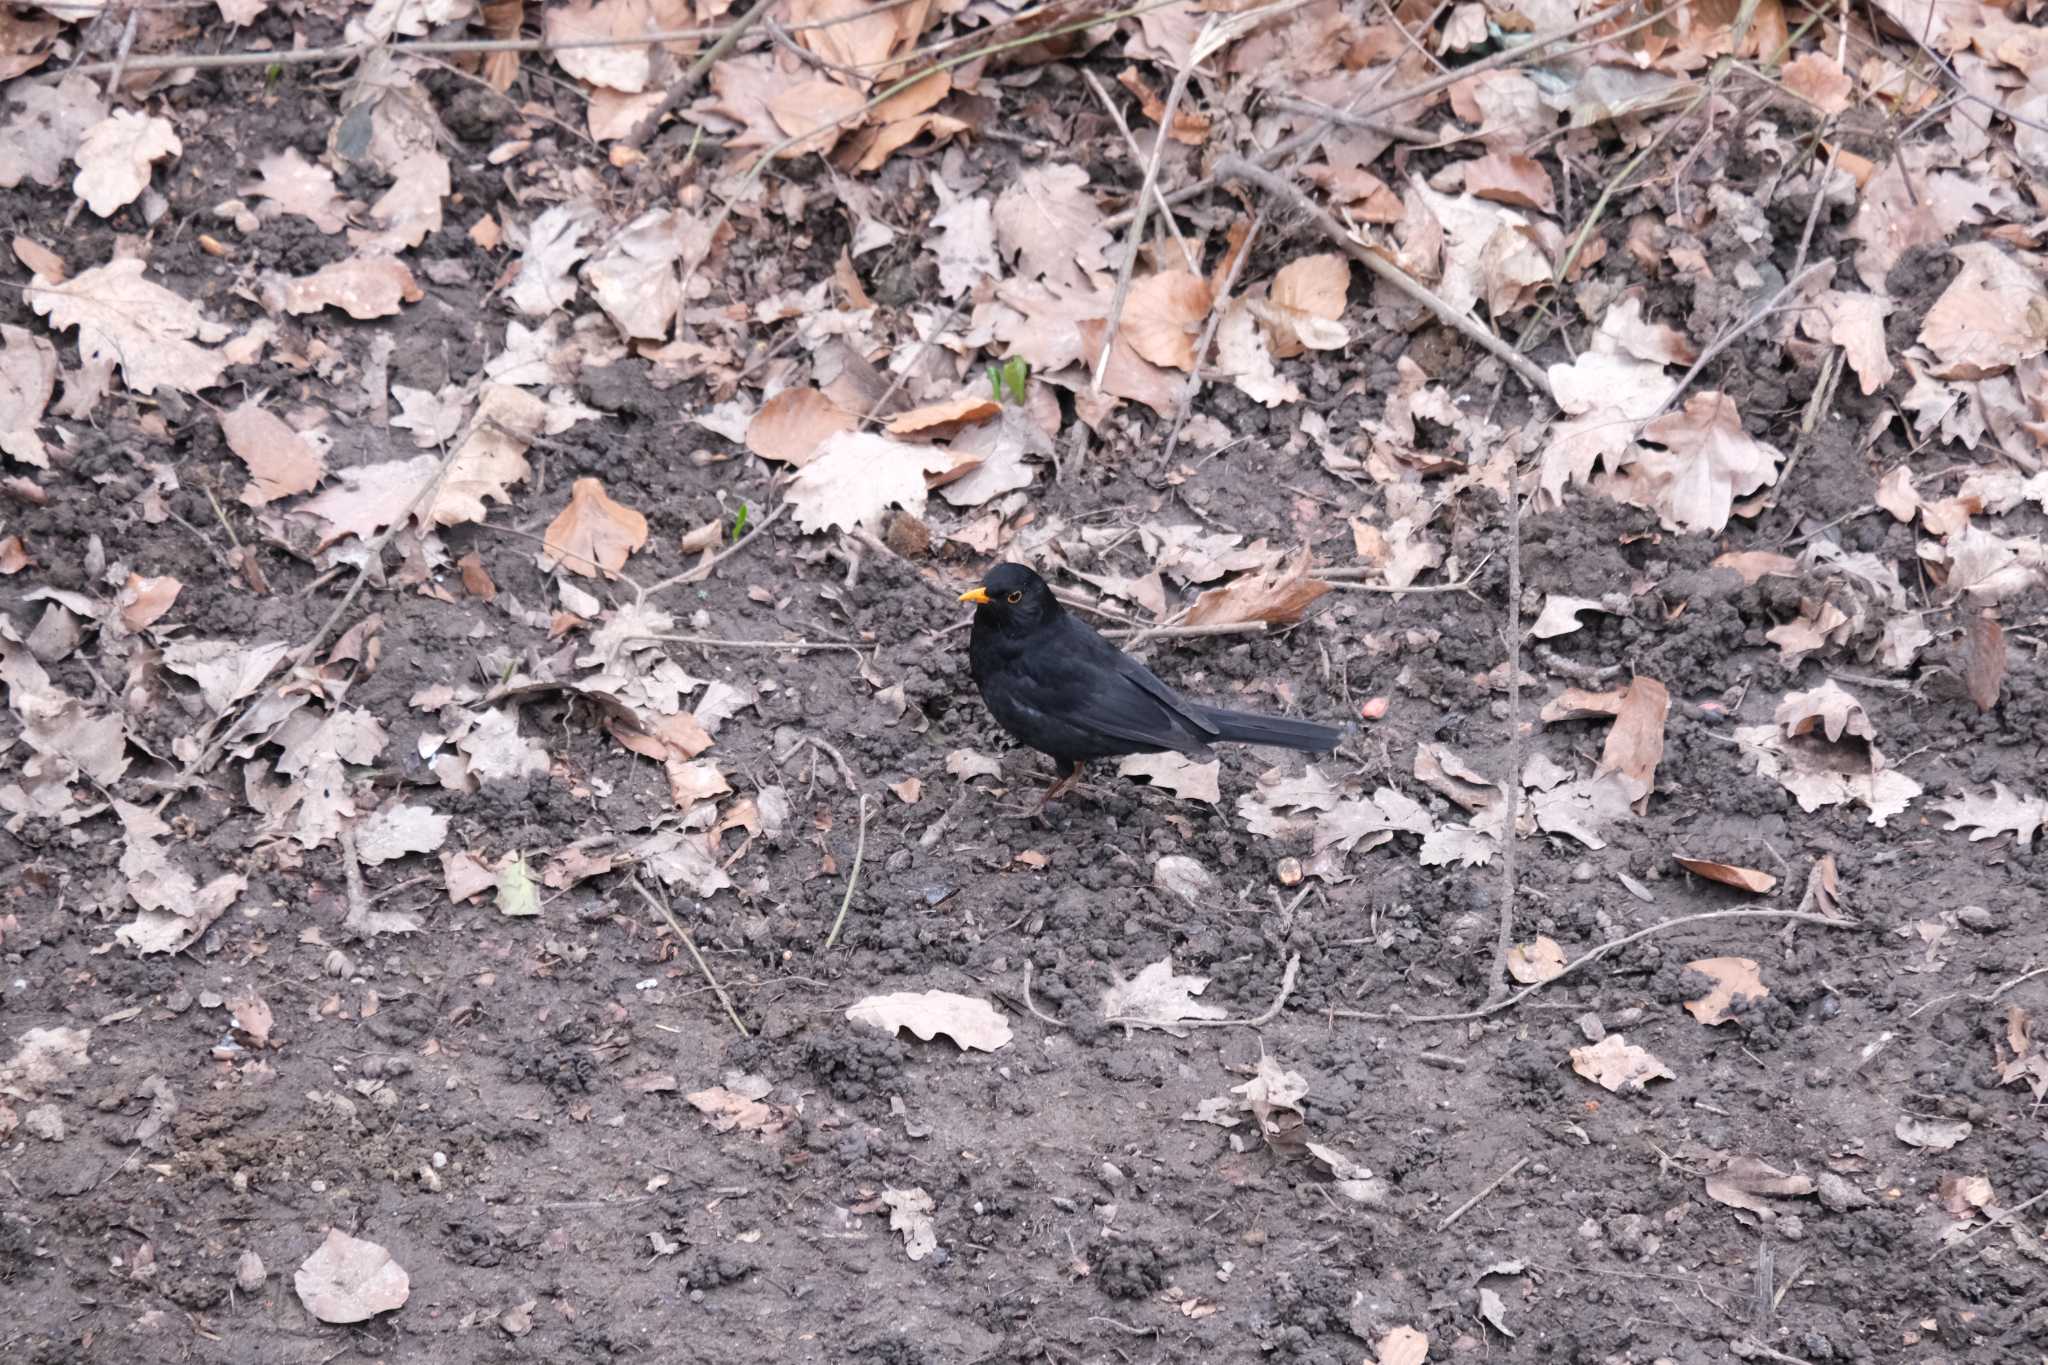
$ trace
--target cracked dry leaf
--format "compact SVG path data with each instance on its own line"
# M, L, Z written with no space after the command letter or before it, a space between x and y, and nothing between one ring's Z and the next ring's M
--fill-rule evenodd
M591 288L592 298L625 337L654 341L666 339L683 300L681 277L676 265L683 257L685 220L676 210L649 210L615 235L583 266L583 276Z
M219 415L219 422L228 447L249 468L250 480L238 497L251 508L310 491L320 483L325 471L324 453L314 444L251 398L235 410Z
M1546 791L1531 791L1526 806L1537 827L1548 833L1565 834L1595 850L1606 847L1604 829L1633 813L1632 784L1618 772L1602 772L1594 777L1560 784Z
M1774 712L1774 720L1785 737L1792 738L1818 731L1830 742L1839 742L1845 735L1853 739L1873 740L1875 731L1861 702L1829 678L1816 688L1786 695Z
M935 1206L931 1196L920 1187L906 1190L885 1188L879 1197L881 1202L891 1209L890 1228L902 1234L906 1256L914 1262L922 1260L936 1249L936 1232L930 1215Z
M449 830L449 818L424 805L398 803L385 806L364 819L355 832L358 855L363 862L375 865L412 854L437 851L445 841Z
M392 256L353 258L328 265L310 275L296 278L274 275L267 279L262 290L263 304L269 312L284 311L296 316L314 313L331 306L360 321L397 315L405 303L419 302L424 296L408 267Z
M1435 823L1421 803L1390 787L1380 787L1368 799L1343 801L1318 815L1314 824L1314 852L1321 853L1333 846L1344 852L1368 851L1390 842L1397 831L1426 837L1436 831Z
M724 1085L687 1093L683 1098L704 1115L713 1130L722 1133L736 1130L772 1135L786 1127L796 1114L785 1107L764 1102L774 1087L765 1077L747 1074L727 1074Z
M955 195L943 178L934 178L930 182L943 207L929 219L928 244L937 262L941 290L948 299L963 299L986 278L1000 280L1003 274L996 250L991 202L985 197Z
M8 89L9 104L21 106L0 132L0 189L15 189L25 178L48 189L60 184L64 162L70 159L87 130L102 122L108 110L93 79L70 72L55 82L18 82Z
M80 168L73 182L74 191L98 217L107 218L139 197L150 183L153 162L163 157L180 155L183 147L168 119L118 108L86 132L73 155Z
M2038 276L1996 242L1982 241L1957 246L1952 253L1964 266L1928 311L1917 339L1937 357L1932 373L1938 379L1979 380L2003 373L2021 362L2048 350L2048 293Z
M1739 748L1755 765L1759 774L1778 782L1799 801L1801 808L1809 813L1824 806L1855 802L1869 809L1869 823L1882 827L1892 816L1902 813L1923 788L1916 781L1885 766L1882 753L1875 745L1854 737L1835 743L1815 734L1786 734L1776 725L1736 727L1734 735Z
M1251 1080L1231 1088L1231 1093L1239 1096L1240 1107L1252 1113L1266 1141L1277 1149L1300 1154L1306 1117L1303 1105L1310 1085L1302 1074L1283 1068L1271 1055L1262 1053Z
M194 343L193 337L212 341L225 332L203 318L197 305L163 287L143 279L144 261L134 257L123 257L85 271L58 285L35 281L23 290L31 306L59 331L77 328L80 359L86 365L119 366L128 388L145 397L165 387L192 394L217 385L227 362L220 352Z
M1548 936L1540 936L1527 943L1517 944L1510 949L1507 960L1507 970L1512 978L1522 984L1531 985L1554 979L1562 974L1568 962L1560 946Z
M1194 1000L1209 985L1209 977L1174 975L1170 956L1149 964L1128 980L1120 978L1100 996L1105 1022L1127 1028L1159 1029L1178 1037L1186 1036L1185 1021L1226 1018L1228 1011Z
M1932 809L1949 819L1948 831L1969 828L1969 841L1976 842L2010 831L2021 848L2028 848L2043 825L2048 823L2048 800L2014 792L2001 781L1995 781L1989 795L1972 795L1966 792L1955 797L1929 803Z
M1706 996L1684 1002L1684 1008L1703 1024L1716 1026L1730 1021L1756 1003L1768 997L1770 992L1761 980L1759 964L1751 959L1739 957L1712 957L1687 962L1686 969L1708 977L1714 984Z
M1611 1092L1642 1091L1650 1081L1657 1079L1677 1079L1667 1066L1646 1049L1627 1042L1623 1034L1611 1033L1594 1045L1570 1049L1570 1055L1574 1072Z
M1958 1119L1953 1120L1922 1117L1908 1114L1900 1117L1895 1124L1894 1133L1902 1142L1921 1149L1946 1152L1970 1136L1975 1127L1969 1121Z
M1169 790L1178 800L1207 802L1212 805L1220 804L1220 760L1199 762L1179 753L1167 752L1156 754L1139 754L1126 756L1120 760L1117 771L1121 776L1146 778L1152 786Z
M952 470L955 457L934 447L910 444L875 432L845 431L828 436L814 459L799 469L785 491L799 526L808 533L834 528L850 530L863 525L876 529L888 507L897 506L921 519L927 503L927 474Z
M1251 303L1241 296L1231 301L1215 336L1215 369L1229 377L1234 385L1249 397L1269 408L1300 401L1302 396L1299 387L1279 374L1273 354Z
M951 442L950 449L955 459L972 459L980 461L960 476L940 484L937 491L953 507L978 507L1006 494L1030 487L1037 477L1031 460L1050 461L1054 453L1051 437L1027 408L1012 405L1000 409L994 421L972 426ZM1050 395L1042 385L1036 392Z
M443 203L453 190L452 170L445 156L427 147L409 154L387 168L394 182L370 207L368 215L377 230L350 229L348 242L361 252L394 253L415 248L443 226Z
M931 990L920 992L902 992L867 997L845 1010L846 1019L893 1034L904 1027L926 1042L943 1033L962 1050L994 1051L1010 1043L1013 1034L1004 1016L987 1001L951 992Z
M1088 191L1089 178L1085 169L1066 162L1026 170L1000 192L992 212L999 250L1015 262L1023 279L1044 278L1057 285L1079 290L1086 284L1085 273L1107 269L1112 236L1103 223L1103 214Z
M643 547L649 537L646 516L609 498L599 479L586 477L574 481L571 499L546 529L536 563L544 573L559 568L582 577L614 578L632 553Z

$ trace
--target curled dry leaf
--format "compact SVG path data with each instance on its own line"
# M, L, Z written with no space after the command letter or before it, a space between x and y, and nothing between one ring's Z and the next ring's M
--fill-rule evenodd
M995 1051L1009 1042L1013 1034L1004 1016L986 1001L950 992L934 991L902 992L865 998L847 1009L844 1017L853 1022L868 1025L892 1034L906 1027L924 1041L944 1033L963 1050Z
M585 477L575 481L569 503L547 528L537 563L544 572L560 567L581 577L616 576L630 555L646 543L649 528L644 515L609 498L598 479Z
M1300 621L1308 606L1331 590L1330 585L1313 577L1307 549L1303 549L1292 561L1240 577L1223 587L1202 592L1187 613L1185 624L1196 625L1261 621L1271 625L1288 625Z
M1665 729L1669 706L1669 691L1659 680L1636 676L1623 694L1613 727L1609 730L1597 772L1618 774L1626 786L1636 813L1643 814L1665 749Z
M295 1275L295 1289L303 1305L319 1321L335 1324L356 1323L403 1306L409 1297L409 1276L383 1246L330 1228L324 1243L300 1266Z
M1817 1183L1809 1176L1784 1173L1753 1156L1744 1154L1732 1157L1723 1169L1707 1176L1705 1180L1706 1194L1718 1202L1768 1218L1774 1217L1778 1211L1768 1200L1775 1197L1804 1197L1815 1192Z
M1929 310L1917 339L1932 351L1939 362L1932 372L1939 379L1978 380L2000 374L2048 349L2048 292L2035 274L1998 243L1983 240L1956 247L1953 254L1964 263L1961 271Z
M1676 1078L1665 1064L1646 1049L1627 1042L1623 1034L1613 1032L1591 1046L1570 1049L1574 1072L1612 1092L1643 1090L1650 1080Z
M937 440L950 438L969 426L984 422L1002 411L1001 404L990 399L971 395L964 395L941 402L927 404L900 414L889 420L885 428L890 434Z
M1685 1009L1703 1024L1716 1025L1728 1022L1753 1004L1769 996L1768 988L1761 982L1759 964L1753 960L1739 957L1716 957L1695 960L1686 964L1688 970L1698 972L1715 982L1707 996L1685 1002Z
M1509 951L1507 966L1510 976L1522 984L1535 984L1553 979L1562 974L1567 964L1565 956L1560 946L1547 936L1540 936L1527 943L1514 945Z
M1118 335L1142 358L1156 366L1192 372L1195 362L1194 344L1211 307L1210 287L1201 277L1182 271L1164 271L1133 282Z
M1306 351L1339 349L1349 342L1349 331L1340 323L1347 304L1350 276L1350 261L1337 253L1321 253L1293 260L1278 271L1272 281L1262 315L1273 356L1285 359Z
M1773 875L1754 869L1682 855L1674 855L1675 861L1681 866L1701 877L1742 890L1758 894L1766 894L1775 888L1778 879Z

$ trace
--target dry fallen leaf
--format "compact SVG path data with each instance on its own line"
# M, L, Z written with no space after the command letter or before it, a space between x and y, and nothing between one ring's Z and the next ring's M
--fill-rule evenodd
M1427 1358L1429 1345L1427 1335L1409 1325L1396 1328L1382 1336L1375 1347L1376 1360L1371 1365L1423 1365Z
M629 556L647 542L648 526L645 516L608 498L599 480L589 477L576 479L569 503L547 528L537 563L544 572L560 567L581 577L615 576Z
M407 266L393 257L356 257L328 265L308 276L293 278L272 275L263 286L262 296L265 309L299 315L315 313L326 307L337 307L356 320L369 320L399 314L402 304L416 302L425 297Z
M1643 1048L1627 1042L1622 1034L1613 1032L1591 1046L1571 1049L1570 1056L1576 1073L1610 1091L1642 1091L1650 1080L1676 1078L1661 1060Z
M234 410L221 415L219 421L228 446L250 469L250 482L240 493L240 501L249 506L260 506L277 499L308 492L318 485L325 472L324 454L282 420L250 399Z
M1817 1184L1810 1176L1786 1174L1749 1154L1732 1157L1722 1170L1709 1175L1705 1179L1706 1194L1718 1202L1768 1218L1776 1217L1778 1210L1767 1200L1772 1197L1801 1197L1814 1193Z
M926 1042L943 1033L964 1050L994 1051L1011 1041L1012 1032L1004 1016L986 1001L950 992L932 990L921 992L902 992L865 998L847 1009L844 1016L850 1021L874 1027L892 1034L905 1027Z
M2035 273L1997 242L1979 241L1957 246L1953 254L1963 262L1963 268L1927 312L1918 340L1932 351L1939 362L1931 373L1939 379L1979 380L2000 374L2048 349L2048 293Z
M766 401L747 427L746 444L756 455L802 467L816 457L825 441L837 433L854 431L860 424L857 416L838 407L826 395L814 388L785 389Z
M1262 621L1273 626L1298 623L1309 605L1332 590L1329 584L1313 577L1306 547L1292 561L1240 577L1225 586L1204 591L1188 611L1183 623L1193 625Z
M936 1234L930 1215L935 1206L931 1196L921 1188L901 1189L885 1188L880 1195L880 1202L891 1209L890 1229L902 1233L907 1257L913 1261L922 1260L936 1249Z
M1546 936L1540 936L1527 943L1514 945L1509 952L1507 963L1508 973L1521 984L1535 984L1553 979L1562 974L1567 964L1563 951L1555 941Z
M807 532L867 525L877 530L883 514L893 504L920 518L926 506L927 474L953 469L954 457L933 447L907 443L878 433L847 431L828 436L812 461L800 468L785 492L800 527Z
M1609 730L1597 772L1618 774L1626 785L1637 814L1643 814L1665 749L1665 728L1669 707L1669 691L1660 681L1636 675L1623 693L1613 726Z
M1685 1009L1703 1024L1716 1025L1728 1022L1751 1005L1769 996L1769 991L1761 981L1759 964L1750 959L1738 957L1714 957L1687 962L1686 968L1713 979L1714 986L1706 996L1684 1002Z
M891 435L912 436L934 440L949 439L968 426L980 424L1003 411L1001 404L990 399L971 395L963 395L955 398L914 408L890 419L885 428Z
M1184 1021L1227 1018L1227 1011L1194 1000L1210 984L1207 977L1174 975L1170 956L1146 965L1137 975L1127 980L1119 979L1101 995L1104 1020L1127 1028L1158 1029L1177 1036L1185 1036Z
M1126 756L1120 760L1117 771L1121 776L1144 777L1154 786L1170 791L1177 799L1206 802L1212 805L1220 803L1220 760L1199 762L1181 754L1168 752L1158 754Z
M80 168L72 188L95 214L105 219L138 198L149 185L153 161L165 156L178 156L183 148L168 119L118 108L87 132L73 155Z
M1963 655L1965 681L1971 697L1980 713L1988 713L1996 705L2007 668L2007 651L2003 627L1995 613L1989 608L1980 608L1969 619Z
M1701 877L1741 890L1762 894L1770 892L1777 884L1777 877L1759 870L1681 855L1674 855L1675 861L1681 866Z
M87 364L118 364L129 388L144 396L165 388L191 393L218 385L226 361L219 352L197 344L191 338L213 339L214 326L206 322L195 304L165 288L143 279L144 262L138 257L124 256L79 274L60 284L31 283L24 291L32 307L58 331L77 327L80 359Z
M1974 1130L1970 1121L1927 1118L1911 1115L1901 1115L1895 1126L1895 1135L1902 1141L1912 1146L1933 1151L1947 1151L1968 1137Z
M2037 798L2009 790L2002 782L1994 781L1992 794L1985 796L1973 796L1966 793L1956 797L1930 803L1933 810L1949 818L1949 831L1969 828L1972 843L2010 831L2021 848L2029 847L2040 828L2048 822L2048 798Z
M409 1277L383 1246L330 1228L324 1243L302 1263L295 1275L295 1287L302 1304L319 1321L335 1324L356 1323L403 1306L409 1297Z

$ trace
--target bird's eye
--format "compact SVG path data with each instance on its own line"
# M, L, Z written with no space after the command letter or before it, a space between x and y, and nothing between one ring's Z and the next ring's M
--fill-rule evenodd
M1006 599L1008 603L1015 604L1021 601L1022 591L1014 591L1006 595Z

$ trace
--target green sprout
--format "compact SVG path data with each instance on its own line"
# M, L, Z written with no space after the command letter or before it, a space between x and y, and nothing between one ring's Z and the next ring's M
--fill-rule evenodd
M1021 406L1025 402L1030 372L1029 364L1020 356L1013 356L1001 365L990 364L987 369L994 401L1002 403L1006 386L1011 396L1010 401Z
M749 519L749 506L742 502L734 518L729 537L730 541L737 542L745 534Z

